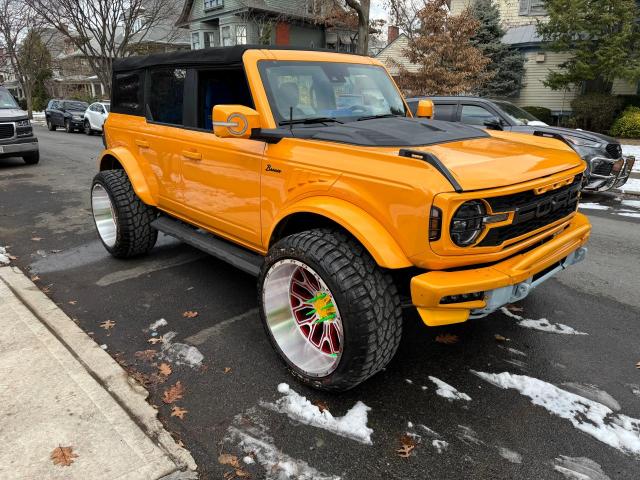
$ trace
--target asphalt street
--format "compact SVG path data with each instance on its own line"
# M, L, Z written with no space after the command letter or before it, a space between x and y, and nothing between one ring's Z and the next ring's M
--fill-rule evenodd
M551 479L576 478L637 480L640 475L640 369L635 366L640 360L640 198L622 198L613 194L585 195L583 212L588 214L594 227L587 260L544 284L509 314L500 312L480 320L443 328L426 328L412 310L405 310L404 336L398 355L386 370L359 387L344 394L326 394L303 387L288 375L267 341L257 314L255 278L164 236L146 258L126 261L111 258L97 239L90 213L89 191L102 139L36 127L41 149L41 164L27 167L20 159L0 159L0 246L6 246L18 265L78 324L148 388L164 425L194 454L202 479L217 478L234 469L217 461L222 452L242 457L251 451L259 462L241 465L254 478L276 478L278 462L298 468L297 478L389 479ZM282 383L341 417L359 401L369 407L367 426L373 430L370 445L292 419L272 405L284 395L276 388ZM178 405L188 411L180 420L162 400L163 392L179 380L185 391ZM501 388L476 371L491 374L507 372L524 385ZM470 398L454 400L443 397L432 377L447 383ZM167 379L154 373L163 360L174 369ZM415 445L407 459L397 454L403 443ZM116 322L112 329L100 328L107 319ZM169 340L164 349L153 338ZM564 477L574 471L587 477Z

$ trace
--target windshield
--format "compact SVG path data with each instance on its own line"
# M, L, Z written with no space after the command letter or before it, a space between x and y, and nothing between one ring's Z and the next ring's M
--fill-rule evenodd
M405 106L401 96L383 67L367 65L329 62L273 61L261 61L259 65L262 79L276 122L281 125L293 122L298 123L308 123L334 121L344 122L373 117L394 115L406 116Z
M0 109L15 109L19 108L19 107L12 95L8 91L0 90Z
M88 104L84 102L74 101L67 101L65 102L64 103L64 108L70 110L85 110L88 108Z
M496 101L494 102L509 118L517 125L526 125L531 122L538 122L543 123L538 119L534 116L528 112L516 106L511 103L503 101Z

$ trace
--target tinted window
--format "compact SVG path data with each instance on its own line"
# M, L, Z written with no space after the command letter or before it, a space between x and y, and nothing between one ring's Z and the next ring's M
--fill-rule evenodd
M67 101L63 102L63 104L64 109L73 110L85 110L88 108L88 104L84 102L71 101Z
M107 112L111 111L110 110L110 104L106 104L105 103L104 108L106 111Z
M491 118L496 116L490 112L486 109L482 107L473 105L463 105L462 112L461 121L466 124L484 126L484 122Z
M434 119L439 120L451 121L455 121L455 116L457 109L457 104L436 104L434 107Z
M198 85L199 93L197 106L198 110L198 128L212 129L212 109L215 105L232 104L241 105L253 108L253 102L244 71L240 69L232 70L213 70L209 71L205 70L198 72Z
M170 69L158 69L150 70L150 83L147 115L151 121L179 125L183 125L183 106L184 88L186 73L186 69Z
M121 113L138 115L142 115L143 81L141 72L133 72L129 73L117 73L114 78L113 91L114 112Z

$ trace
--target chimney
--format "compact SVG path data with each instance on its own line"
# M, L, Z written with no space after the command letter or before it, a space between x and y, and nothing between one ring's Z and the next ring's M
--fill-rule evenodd
M399 34L399 27L394 25L389 25L388 28L387 43L391 43L398 38Z

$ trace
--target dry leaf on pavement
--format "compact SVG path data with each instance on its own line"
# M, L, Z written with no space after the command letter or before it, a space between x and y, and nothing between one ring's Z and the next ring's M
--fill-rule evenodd
M50 457L54 465L66 466L70 466L78 456L77 454L73 453L73 446L66 447L58 446L51 452Z
M159 374L165 376L169 376L172 372L171 366L167 363L163 362L158 366Z
M639 361L636 365L636 368L640 369L640 363Z
M182 385L180 381L178 382L163 392L163 397L162 399L165 404L170 404L175 402L178 400L183 398L184 391L184 387Z
M494 337L496 341L501 342L506 342L511 340L499 334L495 334Z
M139 359L146 361L151 361L156 357L154 356L158 353L156 350L148 349L149 350L138 351L134 353L134 356Z
M76 305L77 304L77 300L71 300L67 302L69 303L68 304L72 305Z
M218 460L219 463L225 465L229 465L237 469L241 468L240 467L240 464L237 457L235 455L227 454L224 453L219 455Z
M435 341L439 343L446 344L453 344L458 342L459 338L457 335L450 334L446 333L447 334L441 334L437 336L436 335Z
M106 320L100 324L100 327L106 330L108 330L112 328L116 325L116 322L111 320Z
M31 281L34 282L41 280L39 279L41 278L37 275L35 275L31 277Z
M230 367L226 367L223 369L223 373L226 374L231 373L232 369Z
M181 315L186 318L194 318L198 316L198 312L196 311L186 311Z
M235 475L239 478L245 478L250 477L250 474L247 472L241 469L236 469L235 471Z
M171 414L172 417L177 417L183 420L186 413L189 411L178 406L173 406Z
M164 340L162 336L158 337L152 337L147 340L147 342L153 345L163 342Z
M32 237L31 240L34 241L38 242L42 240L44 238L40 237Z
M326 410L328 410L328 406L325 402L318 400L311 403L317 407L318 407L319 411L322 412Z
M403 444L402 447L396 450L397 453L400 457L407 458L411 455L411 452L415 449L415 445Z

